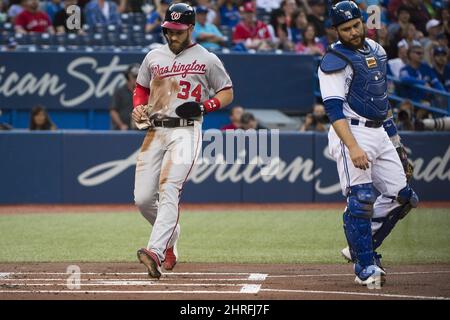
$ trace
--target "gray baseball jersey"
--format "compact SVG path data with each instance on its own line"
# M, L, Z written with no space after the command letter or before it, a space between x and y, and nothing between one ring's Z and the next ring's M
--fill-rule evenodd
M208 51L198 44L193 44L177 55L172 52L167 44L149 52L141 65L137 79L137 83L142 86L148 88L152 88L151 83L155 78L159 77L164 79L168 78L175 83L177 92L169 93L171 96L170 100L164 108L158 112L171 117L178 117L175 113L175 108L185 102L190 101L195 101L200 103L210 98L210 93L213 95L220 91L231 88L232 84L230 77L226 71L222 62L215 54Z

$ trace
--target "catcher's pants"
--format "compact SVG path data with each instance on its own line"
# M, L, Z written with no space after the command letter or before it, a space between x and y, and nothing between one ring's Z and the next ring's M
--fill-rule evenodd
M364 170L356 168L353 164L349 156L349 152L347 148L337 135L331 125L328 135L329 143L329 152L336 162L343 195L346 197L350 186L368 183L373 183L373 185L380 193L374 204L374 211L373 218L385 218L392 210L401 205L391 197L397 197L399 191L407 185L405 173L399 157L392 143L383 127L377 128L369 128L362 125L360 120L360 125L353 125L349 124L350 129L360 147L366 152L369 160L369 169ZM372 222L372 233L374 233L381 227L382 223L378 222Z
M160 260L164 262L166 250L174 245L180 235L179 216L179 202L183 185L186 181L195 161L200 153L202 144L201 123L196 121L194 126L175 128L150 128L144 140L136 164L134 197L135 203L144 217L148 220L153 227L147 248L157 254Z

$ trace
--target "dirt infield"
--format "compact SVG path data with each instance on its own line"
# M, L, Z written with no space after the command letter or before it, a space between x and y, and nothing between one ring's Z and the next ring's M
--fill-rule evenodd
M180 206L181 210L212 211L245 210L314 210L333 209L342 210L345 206L345 202L335 202L333 203L269 203L265 204L257 203L244 203L240 204L230 203L200 204L186 204L182 203ZM137 208L131 204L113 204L91 205L83 205L59 204L55 205L45 204L32 204L28 205L0 205L0 214L41 213L54 213L89 212L122 212L137 211ZM420 202L420 208L450 208L450 201Z
M348 264L337 265L253 264L199 264L189 263L177 265L174 272L164 272L160 280L150 280L145 273L143 266L137 263L71 263L80 267L80 282L69 278L70 274L66 273L69 263L32 263L26 264L2 263L0 267L0 300L15 299L144 299L152 300L169 299L209 300L288 299L450 299L450 264L396 266L389 268L387 282L383 288L370 290L353 283L354 277ZM68 284L80 286L72 290L68 288Z

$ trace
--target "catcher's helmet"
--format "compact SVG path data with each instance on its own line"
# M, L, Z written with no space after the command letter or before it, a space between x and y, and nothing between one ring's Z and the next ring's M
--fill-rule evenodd
M332 21L332 25L336 27L337 26L348 21L358 18L361 18L361 12L356 3L355 2L346 0L339 2L331 7L330 12L330 16Z
M161 28L180 30L187 30L190 25L195 25L196 18L194 9L190 5L183 3L177 3L170 6L166 12L165 18Z

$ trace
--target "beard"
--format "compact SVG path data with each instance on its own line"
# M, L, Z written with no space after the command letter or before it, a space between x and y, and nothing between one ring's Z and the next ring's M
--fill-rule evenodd
M168 40L169 47L172 52L176 54L178 54L191 44L190 37L189 36L180 44L178 43L174 43Z
M354 38L349 41L347 41L343 40L339 35L339 40L340 40L342 44L351 49L354 50L362 49L364 47L365 35L363 32L361 35ZM354 40L359 39L360 40L358 44L354 44Z

